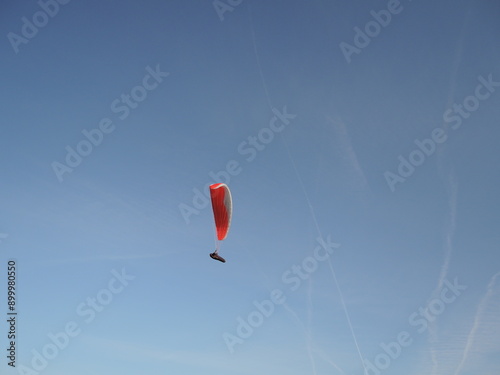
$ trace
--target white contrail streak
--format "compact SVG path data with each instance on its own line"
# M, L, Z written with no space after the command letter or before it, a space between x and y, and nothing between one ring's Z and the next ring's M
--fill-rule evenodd
M480 319L484 312L487 306L488 301L493 294L496 280L496 278L500 276L500 272L497 272L490 280L489 285L488 283L487 291L481 300L478 306L475 316L473 325L469 333L462 358L454 374L455 375L459 375L468 356L475 335L480 323Z
M323 238L315 213L302 179L299 173L294 160L289 149L288 144L282 134L280 135L287 151L288 157L291 163L302 191L303 193L319 236ZM365 374L367 373L363 358L349 315L343 296L341 289L339 284L332 264L330 258L328 260L333 278L337 289L339 293L343 309L347 319L348 324L362 364ZM268 104L271 110L274 108L271 101L264 76L262 70L259 56L256 44L255 32L254 30L252 16L250 10L250 22L252 30L252 35L253 47L262 83L264 89Z

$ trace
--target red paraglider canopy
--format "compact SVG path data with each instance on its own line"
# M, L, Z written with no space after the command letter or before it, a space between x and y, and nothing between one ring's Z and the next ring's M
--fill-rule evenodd
M232 203L231 194L227 185L223 183L218 183L210 186L210 192L216 228L217 235L217 239L220 241L224 240L227 236L230 227L232 212Z

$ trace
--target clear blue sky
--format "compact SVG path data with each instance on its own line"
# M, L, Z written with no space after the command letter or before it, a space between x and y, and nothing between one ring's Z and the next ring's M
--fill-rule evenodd
M16 369L9 366L2 348L1 374L190 374L218 375L289 374L368 374L495 375L500 369L499 151L500 99L500 6L493 2L454 0L437 1L261 1L78 1L3 2L1 5L1 166L0 275L1 347L8 348L6 268L9 258L17 262ZM208 255L214 249L213 214L199 192L229 165L234 208L232 228L220 251L227 263L214 262ZM318 237L329 244L319 248Z

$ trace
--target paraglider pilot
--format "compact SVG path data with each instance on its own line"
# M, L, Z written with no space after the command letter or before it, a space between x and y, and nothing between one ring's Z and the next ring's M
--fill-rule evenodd
M217 251L216 251L212 253L210 253L210 257L213 259L217 260L224 263L226 262L225 259L218 255Z

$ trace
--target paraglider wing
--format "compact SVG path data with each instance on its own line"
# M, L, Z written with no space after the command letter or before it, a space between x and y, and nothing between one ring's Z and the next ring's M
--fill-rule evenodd
M210 192L216 228L217 238L220 241L224 240L227 236L230 227L232 212L232 203L231 194L229 189L227 185L222 183L218 183L210 186Z

